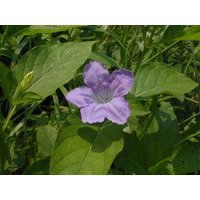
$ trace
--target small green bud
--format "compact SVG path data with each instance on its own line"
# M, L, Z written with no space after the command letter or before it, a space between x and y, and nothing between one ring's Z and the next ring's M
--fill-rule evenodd
M31 81L33 77L33 71L30 72L24 76L23 80L21 81L21 85L22 89L26 89L30 84Z

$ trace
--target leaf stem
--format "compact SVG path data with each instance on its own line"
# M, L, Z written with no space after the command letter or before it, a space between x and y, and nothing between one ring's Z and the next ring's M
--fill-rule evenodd
M63 86L59 87L59 88L64 96L65 97L66 97L68 93L67 89ZM72 111L72 107L70 103L71 102L66 101L68 102L69 110Z

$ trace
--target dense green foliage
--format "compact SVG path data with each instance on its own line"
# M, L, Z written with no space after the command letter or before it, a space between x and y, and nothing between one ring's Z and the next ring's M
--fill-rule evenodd
M200 26L195 26L0 26L0 161L0 174L150 174L199 174L200 168L200 77ZM130 93L126 96L132 112L130 117L125 125L118 125L108 121L91 125L85 124L81 121L79 110L65 99L67 92L76 87L83 85L83 67L91 60L95 60L104 64L111 72L119 68L125 68L132 71L135 77L135 83Z

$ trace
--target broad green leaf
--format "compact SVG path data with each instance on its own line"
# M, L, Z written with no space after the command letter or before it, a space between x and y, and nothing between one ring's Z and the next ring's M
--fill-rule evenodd
M33 77L30 84L29 88L27 88L26 92L31 92L35 93L44 98L52 94L59 87L63 85L73 78L75 74L77 69L84 63L90 54L91 48L94 42L71 42L50 46L40 46L33 49L26 54L24 56L20 61L14 68L13 71L16 77L19 85L25 76L29 73L33 71Z
M150 113L150 111L148 111L148 109L143 106L140 102L135 99L131 98L128 98L128 102L132 112L132 115L137 116L141 116L146 115Z
M12 98L12 95L17 84L16 78L14 76L11 70L9 70L7 66L0 62L0 81L4 94L10 102Z
M176 38L176 40L200 40L200 26L193 26L189 28L188 28L182 36Z
M119 153L114 161L113 166L114 164L114 168L118 168L123 170L125 173L126 174L132 174L143 175L148 174L148 171L145 160L145 154L143 144L137 139L135 135L129 134L124 134L124 146L123 151Z
M72 28L82 27L79 25L80 26L76 25L35 25L31 26L23 32L23 35L32 35L42 33L52 33L64 31L74 29Z
M50 157L47 157L43 159L38 161L31 165L27 167L23 173L25 175L48 175L49 173L49 167Z
M157 123L158 127L154 126L150 124L149 128L147 128L145 135L139 140L135 135L131 134L124 134L124 147L123 151L119 154L114 162L114 166L124 169L126 173L141 174L156 174L158 169L157 169L160 165L164 161L169 157L170 157L175 147L179 143L180 137L178 127L178 123L176 117L170 104L163 101L160 108L156 111L154 119ZM163 169L159 169L159 173L163 174L166 170L166 164Z
M152 111L148 111L148 109L143 106L140 102L135 99L133 99L131 95L129 96L132 98L128 98L128 102L131 110L131 115L128 119L128 126L124 129L124 133L125 132L130 134L136 132L138 135L140 124L138 120L138 117L136 116L143 116L148 114Z
M101 52L91 52L90 56L89 57L90 59L98 61L105 65L109 67L112 66L119 66L118 62L117 64L115 60L105 54Z
M93 125L74 125L65 127L59 134L59 136L56 141L53 153L51 158L50 165L50 174L107 174L108 171L116 155L123 149L122 126L111 124L101 128Z
M176 25L174 26L168 26L168 27L165 32L163 36L163 40L169 42L175 39L176 40L200 40L200 27L198 26L193 26L189 27L189 28L185 26Z
M148 150L146 151L147 155L148 167L156 165L157 163L166 158L171 154L175 146L176 145L177 145L180 140L179 128L177 119L172 107L170 103L166 102L161 102L161 106L158 110L155 115L155 119L157 122L158 127L154 125L154 132L152 127L150 126L144 138L144 145Z
M57 129L54 128L48 125L44 126L41 126L37 128L37 136L38 152L38 156L42 158L44 158L51 155L54 145L55 142L57 137Z
M19 97L14 99L12 99L12 103L13 105L24 104L36 102L41 102L42 100L42 98L37 94L32 92L28 92L23 94Z
M27 29L29 29L27 28L31 26L25 25L19 25L21 26L17 25L7 25L5 29L3 40L3 42L5 42L11 38L21 34L22 33Z
M63 31L70 30L74 28L81 27L80 25L35 25L31 26L25 25L18 26L20 25L8 25L10 26L6 26L6 27L3 40L5 42L13 37L15 37L19 35L32 35L45 33L49 33L49 34Z
M163 38L164 42L170 42L172 41L178 37L183 35L184 34L184 30L186 26L178 25L172 25L168 26L164 34L162 40Z
M6 73L10 70L8 68L4 63L0 62L0 83L1 81L1 80L5 73Z
M195 172L200 170L200 142L194 143L190 142L186 142L182 144L178 152L174 157L174 159L171 164L168 165L169 172L173 174L185 174Z
M198 84L185 75L179 72L165 64L159 63L152 63L150 64L140 68L137 73L136 75L135 82L133 90L133 93L138 97L147 97L160 94L165 93L171 94L175 96L179 96L184 95L184 94L189 92L196 87L197 87Z

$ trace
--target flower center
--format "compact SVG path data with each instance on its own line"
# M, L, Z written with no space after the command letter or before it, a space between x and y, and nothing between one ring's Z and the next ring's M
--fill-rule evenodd
M109 90L101 89L97 91L96 94L96 98L98 103L106 103L112 100L113 97L112 96L111 92Z

